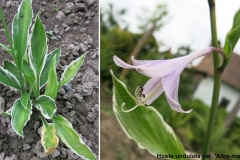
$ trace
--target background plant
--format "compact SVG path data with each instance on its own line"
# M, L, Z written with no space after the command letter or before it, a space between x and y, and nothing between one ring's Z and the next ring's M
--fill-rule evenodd
M65 69L59 81L58 80L56 72L56 65L58 64L61 52L61 47L47 54L48 50L46 34L43 24L41 23L39 13L36 17L33 24L31 24L33 16L33 13L31 5L32 0L23 0L19 7L18 12L14 18L12 26L12 39L11 39L1 9L0 14L10 48L2 44L0 44L6 52L7 51L13 58L15 62L4 60L3 67L0 67L0 82L5 85L9 86L20 93L20 98L16 100L12 107L3 114L11 116L11 123L14 130L17 134L23 137L23 128L30 119L32 112L38 112L42 120L43 124L41 135L41 141L44 151L47 155L51 154L58 145L58 138L75 153L86 159L96 159L89 147L84 144L80 137L74 129L69 121L63 117L55 114L57 108L55 102L56 96L59 89L73 78L83 63L86 53L69 64ZM45 92L41 94L40 89L45 87ZM52 124L48 122L52 120Z

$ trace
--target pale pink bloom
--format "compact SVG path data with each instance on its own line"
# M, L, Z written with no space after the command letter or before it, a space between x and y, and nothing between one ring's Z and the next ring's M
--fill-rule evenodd
M179 103L178 98L178 90L180 75L186 66L191 62L197 58L213 52L214 51L218 52L224 55L221 50L213 47L209 47L201 51L193 53L185 56L168 60L135 60L132 56L132 61L133 65L129 65L116 56L113 57L115 64L123 68L136 69L140 73L150 77L150 78L145 84L142 88L138 87L135 92L137 105L141 105L145 104L149 105L159 97L164 91L168 102L172 110L174 110L178 112L187 113L191 112L193 110L184 111Z

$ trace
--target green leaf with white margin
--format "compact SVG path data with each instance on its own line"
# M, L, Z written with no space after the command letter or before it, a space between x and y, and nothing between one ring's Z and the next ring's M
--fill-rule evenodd
M56 96L58 91L58 87L57 74L55 65L56 63L56 55L55 55L52 60L48 75L48 80L46 85L45 94L45 95L49 96L53 99L56 99Z
M34 75L33 71L25 60L23 60L22 69L22 73L23 73L26 80L27 85L28 87L33 86L34 86L35 78L34 80Z
M22 78L20 77L21 75L19 71L15 65L13 63L6 60L4 60L3 63L3 68L7 70L13 74L18 80Z
M13 105L13 107L11 113L12 118L11 121L12 126L14 131L19 135L23 137L24 137L23 132L23 128L29 120L32 113L32 110L31 103L29 103L27 109L25 109L22 105L20 101L20 99L17 99Z
M50 53L47 57L46 63L42 72L40 80L40 86L42 87L47 82L48 78L48 74L52 60L52 59L56 54L56 62L55 66L57 65L60 60L61 50L60 46L59 48L58 48Z
M236 13L234 17L233 24L231 29L226 36L225 41L224 47L223 50L227 57L228 58L230 57L233 52L234 49L240 37L240 8Z
M21 103L24 108L27 109L28 104L30 99L31 94L29 93L23 93L20 98Z
M10 49L5 45L0 43L0 46L13 57L14 57L14 56L11 49Z
M45 65L46 60L47 56L47 42L45 30L43 24L40 22L39 14L36 16L35 23L33 26L32 32L30 40L29 59L30 65L34 73L35 79L35 85L37 89L40 85L40 79L41 73Z
M76 74L79 69L83 63L84 62L84 58L86 57L87 52L85 53L75 60L70 63L65 69L61 76L59 85L58 86L59 89L65 84L69 82Z
M63 117L61 116L53 116L52 120L56 128L56 131L57 135L66 146L68 147L75 153L81 157L87 160L96 160L96 158L88 146L86 146L77 133L73 128L71 123Z
M59 139L56 134L55 127L52 123L47 123L45 119L42 118L43 124L41 131L41 143L44 149L44 153L48 156L49 155L57 148L59 141Z
M143 106L139 106L134 109L132 108L136 106L135 98L131 95L127 89L125 84L116 78L112 71L111 72L113 83L113 110L116 117L123 130L129 138L134 140L138 145L142 149L146 149L155 156L159 154L167 155L170 154L174 156L177 155L184 155L185 151L180 141L170 126L164 121L162 116L154 107L150 106L147 107ZM130 112L124 112L124 111L132 109ZM181 158L185 160L185 158Z
M6 111L7 112L2 112L1 114L6 117L11 117L12 106L11 108Z
M12 88L17 90L21 90L21 87L18 80L17 79L12 73L2 67L0 67L0 83L1 83L8 86L12 87Z
M56 105L54 101L51 97L44 95L39 96L34 102L33 100L33 103L36 107L46 119L51 119L52 117L55 113L57 108L56 109Z
M29 28L31 24L32 20L33 13L31 5L32 1L30 0L23 0L18 9L18 13L16 14L14 18L12 27L13 41L15 56L15 61L18 68L22 68L20 67L22 64L23 58L26 53L27 49L28 37Z

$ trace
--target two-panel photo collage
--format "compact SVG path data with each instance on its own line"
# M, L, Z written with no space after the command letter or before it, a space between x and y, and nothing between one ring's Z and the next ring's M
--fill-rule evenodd
M0 160L157 160L240 160L240 42L240 0L227 1L221 0L153 0L149 1L125 0L120 1L114 0L0 0Z

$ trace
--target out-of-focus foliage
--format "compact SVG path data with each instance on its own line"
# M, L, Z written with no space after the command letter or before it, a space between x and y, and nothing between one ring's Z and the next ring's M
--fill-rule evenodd
M121 18L126 12L127 11L123 9L119 11L116 11L114 7L110 4L108 10L105 11L101 10L100 17L100 35L101 57L100 61L101 65L100 71L101 75L101 80L107 80L111 79L111 77L109 71L110 67L116 74L120 73L120 68L113 64L113 58L112 60L113 55L116 55L125 60L129 57L130 53L131 53L138 42L138 40L142 37L144 33L140 34L133 33L127 30L127 28L123 29L120 26L118 21L122 21ZM156 41L154 37L152 36L148 38L146 43L141 51L140 56L150 56L153 60L158 54L158 46Z

